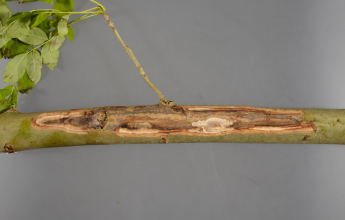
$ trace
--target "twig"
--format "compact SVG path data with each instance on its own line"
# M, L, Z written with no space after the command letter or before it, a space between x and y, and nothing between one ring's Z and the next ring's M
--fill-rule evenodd
M122 39L114 26L113 22L110 20L109 16L105 11L103 14L104 19L106 20L109 26L112 30L121 44L124 48L126 52L130 57L133 61L139 71L140 74L146 83L155 91L159 98L160 99L159 104L164 106L171 107L176 107L176 104L173 102L166 99L165 97L155 85L149 80L142 67L133 53L129 46L126 45Z

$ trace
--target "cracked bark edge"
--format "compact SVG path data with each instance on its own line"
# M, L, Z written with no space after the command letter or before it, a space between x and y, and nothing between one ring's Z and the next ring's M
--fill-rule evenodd
M162 143L166 143L166 137L173 135L212 136L216 136L232 134L276 134L299 133L312 133L316 131L316 127L313 122L307 121L302 119L304 112L301 110L293 110L262 108L243 106L180 106L181 112L174 111L170 108L157 105L152 106L120 107L108 107L80 110L72 110L65 112L56 112L39 114L31 120L31 125L33 129L40 130L60 130L68 133L79 134L87 134L97 129L109 131L119 136L128 137L157 137L162 138Z

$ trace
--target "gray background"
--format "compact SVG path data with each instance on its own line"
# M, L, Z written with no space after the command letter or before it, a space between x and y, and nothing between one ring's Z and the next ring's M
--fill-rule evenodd
M33 150L10 155L0 154L0 220L30 220L81 219L86 220L127 219L131 220L186 219L204 220L229 219L282 220L305 219L320 220L345 218L345 147L334 145L294 145L232 144L195 143L188 144L89 146ZM127 44L132 48L149 77L169 99L181 104L198 105L244 105L266 107L301 108L344 108L345 52L345 2L341 0L134 0L120 1L102 0L112 20ZM23 112L49 111L112 105L145 105L158 103L157 97L140 77L135 67L101 16L75 24L76 40L72 45L67 39L61 50L60 63L53 72L44 66L42 80L29 95L20 95L18 109ZM22 5L13 2L9 5L15 11L51 7L44 3L33 3ZM94 7L90 1L75 0L75 10L79 11ZM4 69L7 61L1 60L0 71Z

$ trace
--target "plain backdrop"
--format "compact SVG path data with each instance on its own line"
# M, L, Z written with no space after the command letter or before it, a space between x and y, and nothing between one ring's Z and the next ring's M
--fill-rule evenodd
M343 220L345 216L345 147L336 145L239 144L227 143L197 143L193 144L81 146L61 148L32 150L9 155L0 154L0 220L56 220L60 219L95 220L162 220L178 219L195 220L278 220ZM299 108L344 108L345 52L345 2L340 0L124 0L100 0L126 43L131 47L149 77L167 98L179 104L198 105L244 105L264 107ZM54 72L44 66L42 79L30 94L19 96L18 110L24 112L51 111L114 105L121 106L157 104L158 100L155 94L143 80L101 15L72 25L76 34L74 44L67 39L61 49L59 63ZM14 12L42 8L52 8L49 4L37 2L20 5L15 2L9 2ZM75 0L75 11L93 8L94 4L85 0ZM8 60L0 60L0 70L2 73Z

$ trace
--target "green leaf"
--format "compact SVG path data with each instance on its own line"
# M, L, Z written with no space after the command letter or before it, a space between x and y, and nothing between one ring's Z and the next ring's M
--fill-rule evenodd
M51 20L47 19L45 20L38 25L37 27L44 31L45 33L49 32L51 28L50 25L50 21Z
M41 52L41 53L43 60L43 61L49 68L53 70L56 65L57 65L59 54L59 50L57 50L53 52L51 52L50 46L51 46L50 44L46 44L42 47Z
M73 42L75 32L74 34L74 32L73 28L70 26L68 26L68 34L66 36L71 40L69 41Z
M12 106L17 107L17 90L16 86L12 86L14 87L13 90L12 94L11 95L8 99L8 100L11 104Z
M51 14L49 13L44 13L37 15L33 20L33 25L32 23L31 28L33 28L39 25L40 24L44 21L48 19L49 16L50 18Z
M2 89L0 89L0 100L8 99L6 98L10 95L11 95L13 87L13 85L10 85Z
M17 89L14 85L10 85L1 90L0 88L0 114L8 110L13 106L16 107L17 105Z
M35 27L25 34L19 36L18 39L28 44L34 45L38 45L43 43L44 42L48 40L48 38L45 32L39 28Z
M67 23L69 16L70 15L64 15L59 22L57 27L59 36L64 36L68 34L68 28Z
M6 1L4 0L0 0L0 18L1 24L0 26L6 25L8 20L12 15L13 14L12 12L7 5Z
M26 54L21 54L16 56L11 60L8 63L5 69L4 74L4 78L3 82L6 83L14 83L18 81L23 75L27 66L27 54L25 53Z
M22 18L20 19L15 21L12 26L10 26L5 35L6 37L11 38L15 38L19 37L24 34L25 34L30 31L29 24L31 19L29 18Z
M51 4L53 4L53 0L38 0L44 2Z
M49 41L50 47L50 51L53 52L59 49L65 40L65 37L58 36L54 36L50 42Z
M4 37L5 32L6 34L6 28L9 26L0 26L0 48L7 44L9 40L10 42L11 38L8 38Z
M39 81L41 77L42 63L43 61L41 55L37 50L34 50L30 52L27 57L27 68L26 66L27 73L29 77L36 85L38 81Z
M6 25L4 26L0 26L0 35L4 35L6 32L8 28L8 26ZM2 0L0 0L0 1L1 1Z
M12 16L7 22L9 24L13 22L14 21L18 20L22 18L28 17L34 14L30 13L32 12L18 12Z
M8 1L18 1L20 3L27 3L36 1L40 1L48 3L53 4L53 0L5 0Z
M74 0L56 0L54 7L54 9L55 9L66 12L72 12L73 10L73 6Z
M6 25L4 26L0 26L0 35L5 35L8 29L8 26Z
M56 0L54 7L54 9L59 10L63 12L72 12L73 10L73 6L74 0ZM51 21L50 26L56 28L62 17L63 16L67 14L55 14L54 13L52 23Z
M6 45L5 45L1 48L0 49L0 59L4 58L2 57L8 58L9 52L9 48L15 41L11 39L11 40L6 43Z
M11 39L3 48L8 50L6 57L11 58L12 58L20 54L25 53L26 53L30 45L24 43L16 39Z
M1 104L0 107L0 114L1 114L7 111L11 108L11 104L8 104L8 102L4 103L6 104Z
M22 78L17 81L18 89L20 93L24 94L24 93L28 94L29 93L28 91L32 89L33 89L34 85L34 84L30 78L29 77L27 73L28 72L25 72Z
M0 48L7 44L11 39L12 38L7 38L0 35Z

